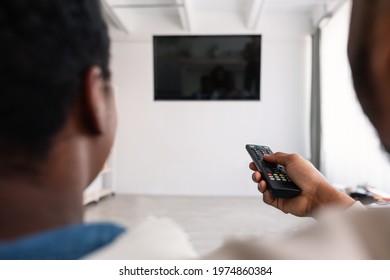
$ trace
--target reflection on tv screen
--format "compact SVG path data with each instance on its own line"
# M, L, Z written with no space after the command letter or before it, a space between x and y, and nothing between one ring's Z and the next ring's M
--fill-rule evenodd
M154 78L155 100L260 100L261 60L261 35L233 35L231 36L154 36Z

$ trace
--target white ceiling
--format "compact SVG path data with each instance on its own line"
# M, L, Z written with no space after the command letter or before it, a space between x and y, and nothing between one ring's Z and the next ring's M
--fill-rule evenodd
M262 17L276 15L298 15L307 16L309 19L318 17L318 14L324 15L345 0L103 0L106 8L106 12L109 16L110 22L118 28L132 32L143 32L147 26L148 30L157 30L167 28L174 28L189 32L193 31L203 15L219 14L235 14L242 21L241 23L249 30L255 30Z

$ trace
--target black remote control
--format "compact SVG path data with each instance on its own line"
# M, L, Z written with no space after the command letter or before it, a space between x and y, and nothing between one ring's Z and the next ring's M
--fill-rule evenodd
M268 188L272 195L276 198L292 198L298 196L301 192L300 188L294 184L288 176L285 169L282 165L265 162L262 157L266 154L273 154L270 148L266 146L247 144L246 148L257 168L261 174L263 179L266 183Z

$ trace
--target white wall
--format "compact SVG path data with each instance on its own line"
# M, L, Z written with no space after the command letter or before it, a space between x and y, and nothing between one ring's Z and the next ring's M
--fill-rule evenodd
M117 99L119 123L115 149L116 192L121 193L181 195L258 195L255 184L251 183L251 173L248 168L250 158L243 147L248 143L266 144L275 150L299 153L307 157L307 99L309 86L308 79L309 21L304 17L283 17L264 18L259 27L259 31L263 36L262 61L261 102L154 102L153 81L153 58L151 34L133 34L125 40L116 40L112 46L112 68L117 91ZM207 23L215 18L203 19L204 26L199 26L196 34L233 34L247 33L247 29L229 29L229 21L216 26Z

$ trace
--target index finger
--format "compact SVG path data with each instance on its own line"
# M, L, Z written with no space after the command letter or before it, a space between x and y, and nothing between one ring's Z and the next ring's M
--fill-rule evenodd
M249 165L249 168L254 171L258 171L257 167L256 166L252 161Z

